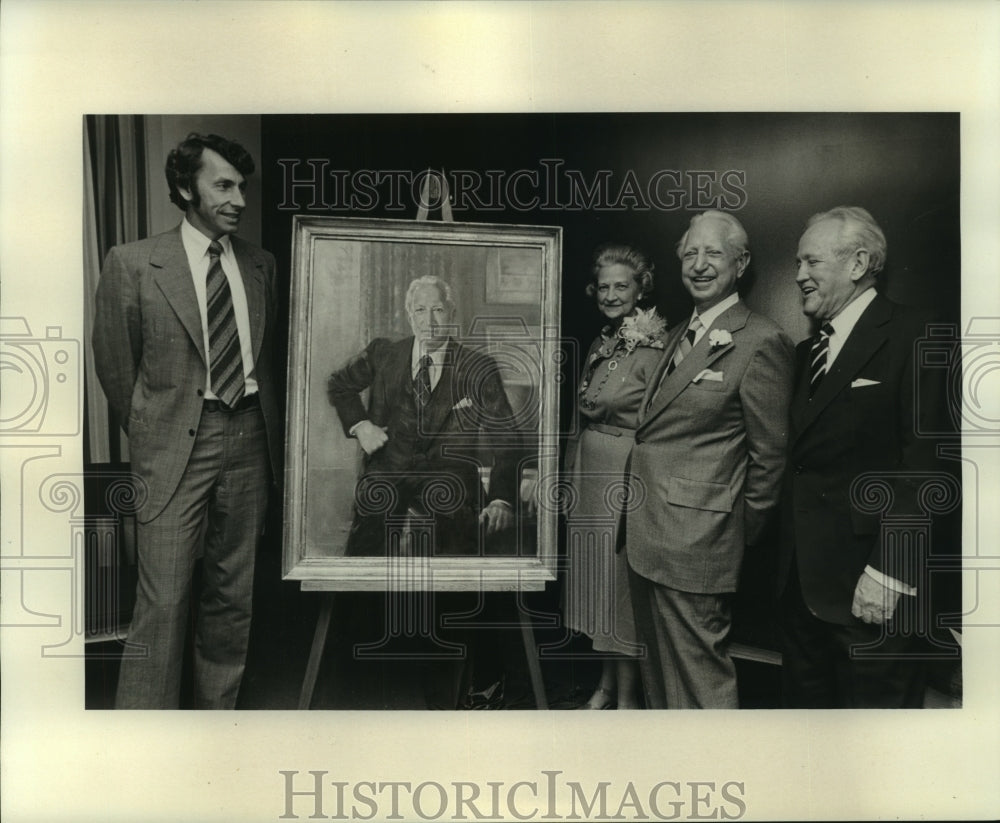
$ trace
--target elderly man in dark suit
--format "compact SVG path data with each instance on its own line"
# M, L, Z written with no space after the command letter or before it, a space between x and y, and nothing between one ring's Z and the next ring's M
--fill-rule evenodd
M493 360L460 344L452 335L455 311L448 283L430 275L410 282L404 305L414 335L395 342L379 337L329 378L328 391L347 435L356 437L366 456L355 499L355 516L347 548L347 555L386 555L386 517L379 486L386 483L396 496L390 515L402 518L408 513L434 517L434 554L480 554L479 526L484 525L486 536L498 533L512 526L517 451L508 427L515 419ZM480 433L494 442L487 493L480 478L477 454L483 443ZM370 392L367 410L359 394L367 388Z
M646 390L630 459L630 501L625 523L625 545L637 630L647 652L639 665L648 708L738 708L735 667L728 650L732 594L737 588L745 546L756 544L777 501L785 459L788 402L792 383L793 349L791 341L772 321L747 309L736 288L750 258L746 232L734 216L715 210L696 215L678 244L682 281L695 302L689 322L678 325L667 341L665 353Z
M431 545L410 546L402 539L398 552L446 555L477 555L509 550L501 541L513 533L517 462L524 457L523 443L511 426L514 416L494 360L463 345L454 337L455 308L449 283L439 278L425 275L410 282L404 304L413 335L397 341L378 338L329 378L328 393L347 435L357 438L365 457L355 496L355 513L346 553L350 557L394 554L390 533L400 534L400 523L432 523ZM465 675L466 689L460 708L501 708L505 692L500 640L491 630L448 632L435 625L434 633L467 643L470 661ZM430 664L425 673L429 703L448 707L459 693L455 683L444 683L455 674L450 667ZM440 593L435 599L437 611L469 612L476 608L475 599L465 593ZM483 602L482 621L499 623L511 620L503 604L488 595ZM488 462L489 478L485 488L480 472L480 462ZM359 393L369 390L367 409ZM419 526L415 530L422 538L429 531Z
M895 514L919 514L918 488L928 474L939 470L933 441L917 435L919 430L932 431L945 399L943 387L925 379L918 395L915 368L916 341L925 334L925 318L884 298L874 289L887 254L885 236L868 211L857 207L840 207L812 216L799 242L797 281L802 293L804 313L817 323L817 333L798 347L797 381L792 403L789 464L782 496L782 550L778 579L782 595L784 701L795 708L878 707L920 707L924 694L924 665L918 660L915 627L921 598L918 547L904 540L893 546L880 538L880 520L852 499L852 484L868 475L879 478ZM865 645L878 650L873 656L856 653Z
M189 621L195 560L202 557L201 591L197 598L194 656L195 707L234 708L244 669L250 625L255 552L263 529L271 478L280 478L283 441L271 359L276 307L274 256L235 237L245 205L246 178L254 169L253 159L239 144L215 135L190 134L168 157L166 171L171 200L185 213L182 223L170 232L111 249L104 264L97 293L93 344L97 373L108 400L128 435L132 470L147 497L138 515L138 591L128 642L141 653L123 658L116 700L117 708L175 708L179 705L182 658Z

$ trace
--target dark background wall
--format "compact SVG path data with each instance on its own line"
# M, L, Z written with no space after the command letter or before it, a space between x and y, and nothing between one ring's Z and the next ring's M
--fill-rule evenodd
M262 209L261 182L260 115L152 115L144 118L145 126L149 228L149 236L174 228L180 221L182 213L169 199L169 192L164 172L167 155L191 132L216 133L239 142L249 151L256 164L256 172L247 181L247 205L240 223L240 237L254 243L261 244L261 213Z
M632 241L647 250L657 267L656 298L661 311L673 322L689 313L690 304L680 282L674 247L692 215L714 201L736 213L749 232L752 254L747 303L781 324L796 341L809 335L794 282L794 257L804 222L811 214L843 203L868 207L887 234L889 253L884 289L897 301L932 308L951 320L959 316L960 258L959 209L959 119L957 114L633 114L336 115L261 117L261 171L263 179L263 242L286 266L290 259L291 214L415 218L417 205L408 189L393 199L387 183L368 192L340 187L337 172L404 170L415 176L425 169L478 170L484 181L478 197L455 203L455 221L559 225L564 228L563 334L589 341L600 321L583 291L594 245L613 239ZM590 206L570 200L566 171L576 172L586 185L605 176L608 194ZM522 178L516 190L489 198L486 171L507 182L518 169L539 173L538 187ZM308 179L317 167L326 174L325 207L308 188L288 189L290 179ZM661 177L659 208L643 192L660 170L675 170L680 176ZM546 163L560 186L547 204L543 188ZM639 188L637 197L619 196L631 171ZM526 202L534 192L541 195L533 208L517 208L512 201ZM326 160L326 166L308 165L307 160ZM352 191L358 202L344 205Z

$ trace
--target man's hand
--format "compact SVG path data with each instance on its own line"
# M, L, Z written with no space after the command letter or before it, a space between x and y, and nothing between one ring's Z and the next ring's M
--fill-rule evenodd
M479 522L487 524L486 534L490 535L509 528L513 525L514 519L511 507L507 504L499 500L494 500L483 509L479 517Z
M869 575L863 572L858 581L855 591L851 610L853 615L866 623L882 624L888 622L893 616L900 594L884 586Z
M354 430L354 435L367 455L371 455L382 447L387 442L388 438L387 431L385 427L378 426L367 420L359 423Z

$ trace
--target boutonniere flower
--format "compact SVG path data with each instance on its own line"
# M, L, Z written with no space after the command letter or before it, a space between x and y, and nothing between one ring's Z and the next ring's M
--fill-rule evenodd
M733 343L731 333L725 329L712 329L709 333L709 337L710 353L729 345Z

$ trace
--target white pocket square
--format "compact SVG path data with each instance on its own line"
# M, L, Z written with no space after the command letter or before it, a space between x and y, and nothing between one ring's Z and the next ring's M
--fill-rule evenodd
M881 381L870 380L863 378L859 378L854 380L851 384L851 388L856 388L877 385L879 385Z
M723 372L719 371L720 372L713 371L709 369L704 369L693 378L692 382L696 383L703 380L708 381L723 382L724 376Z
M470 407L472 406L472 401L468 397L464 397L456 403L452 408L454 410L458 410Z

